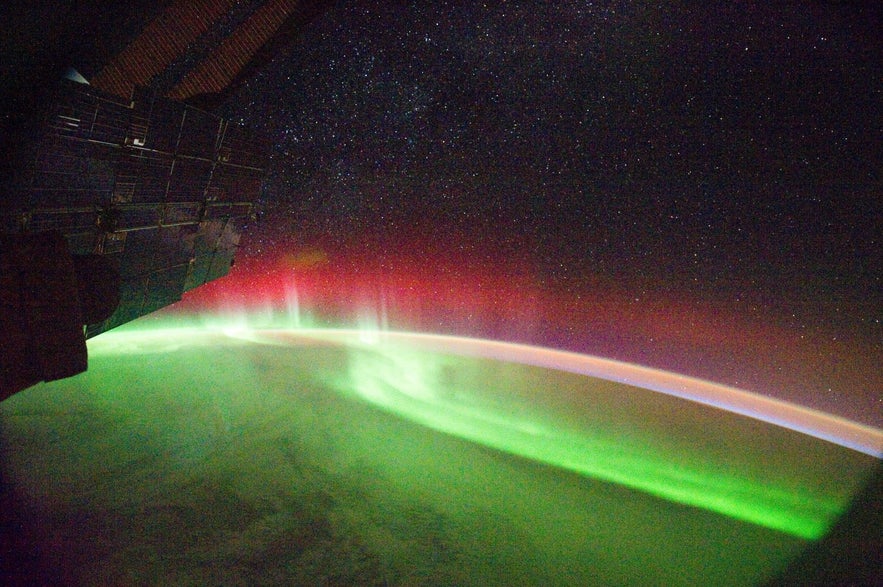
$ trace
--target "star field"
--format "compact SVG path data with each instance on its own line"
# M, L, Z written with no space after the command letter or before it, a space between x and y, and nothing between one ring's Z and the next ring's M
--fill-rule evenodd
M0 186L0 200L13 204L4 225L17 231L56 229L121 275L117 288L96 258L15 264L4 280L14 361L0 365L63 374L52 358L63 353L40 289L64 292L74 337L82 293L120 294L119 314L131 322L89 339L87 371L17 392L0 404L0 569L6 584L102 584L136 580L160 584L731 584L858 583L878 570L880 464L883 424L883 3L873 2L262 0L1 1ZM92 88L53 83L72 69ZM134 83L150 112L128 101ZM188 108L149 98L149 93L187 102ZM10 238L16 258L30 249Z
M676 306L682 319L664 332L608 345L614 354L631 345L628 357L668 365L679 350L670 337L671 329L700 330L699 321L718 312L742 326L772 324L784 334L765 339L762 357L731 348L711 361L734 383L763 385L745 374L746 361L774 373L842 352L866 367L881 353L880 77L879 11L851 6L695 6L577 2L554 3L346 2L326 12L235 93L222 113L266 133L274 143L274 158L261 201L261 217L242 242L245 260L316 245L328 253L331 263L363 259L355 272L396 275L414 266L437 268L426 280L453 274L472 263L493 267L519 284L525 275L544 296L569 309L544 342L589 351L605 336L578 318L604 307L599 298L616 299L633 324L656 324ZM883 415L880 399L864 391L864 402ZM822 396L834 385L823 376L812 392ZM851 350L830 350L847 339ZM462 261L445 268L444 257ZM604 329L618 321L604 318Z

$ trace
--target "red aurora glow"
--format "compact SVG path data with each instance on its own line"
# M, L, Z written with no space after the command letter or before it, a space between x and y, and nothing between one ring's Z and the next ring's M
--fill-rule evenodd
M799 403L880 427L883 421L875 390L883 389L883 375L875 365L873 344L825 328L807 329L787 325L756 304L701 298L683 288L644 288L639 295L608 278L588 274L575 286L563 288L540 276L537 268L513 255L494 254L464 240L449 249L442 243L397 243L393 246L365 243L344 247L292 245L237 262L229 276L187 294L171 312L251 312L298 313L323 326L356 326L459 335L525 343L580 352L670 370ZM396 255L375 253L395 249Z

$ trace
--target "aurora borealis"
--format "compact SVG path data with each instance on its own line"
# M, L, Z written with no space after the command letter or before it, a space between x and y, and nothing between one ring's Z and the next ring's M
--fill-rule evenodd
M229 310L286 303L284 288L295 288L302 309L329 317L332 325L355 326L357 315L377 316L394 328L524 342L663 368L794 402L881 427L883 423L880 299L880 135L879 59L880 6L758 5L744 10L724 3L643 5L615 1L555 3L350 3L337 5L233 91L220 111L267 134L276 145L258 221L243 239L241 273L211 294Z
M563 584L645 583L690 584L699 579L738 584L771 577L810 540L822 535L877 463L876 458L749 418L629 385L519 363L526 351L539 356L550 351L494 347L492 342L365 331L298 329L252 330L242 323L219 320L212 327L138 322L89 342L94 368L77 378L36 386L2 405L3 437L5 473L39 510L43 526L30 529L70 548L49 550L55 572L75 584L150 578L151 582L231 580L312 583L336 576L347 583L412 582Z
M275 252L239 262L226 280L191 293L170 312L184 317L206 311L258 326L280 320L289 326L364 327L458 335L523 343L595 355L660 368L797 403L877 427L883 422L873 390L880 384L874 344L862 335L846 332L797 328L760 307L714 299L691 298L667 288L636 295L625 286L602 275L585 275L586 283L572 290L561 289L538 277L537 267L516 256L508 257L498 246L458 235L469 253L457 253L440 244L398 234L385 244L369 240L350 243L328 243L328 237L302 234L283 241Z
M879 462L883 417L883 227L881 111L883 3L691 3L349 0L329 3L304 28L278 34L265 54L220 94L198 97L217 114L264 136L272 150L261 194L228 277L187 293L181 302L90 342L90 370L77 378L34 387L0 404L0 475L4 525L38 573L21 584L742 585L764 583L821 541ZM40 72L74 67L88 79L173 0L115 2L8 4L6 88L32 86ZM265 2L230 0L241 17ZM20 99L0 121L28 118Z

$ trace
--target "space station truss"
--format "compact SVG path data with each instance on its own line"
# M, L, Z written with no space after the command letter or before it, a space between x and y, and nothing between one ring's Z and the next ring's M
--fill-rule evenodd
M87 85L64 80L47 118L44 132L29 146L24 146L22 168L0 209L0 232L15 233L57 231L65 236L72 254L97 254L109 257L121 275L120 304L112 316L100 323L87 325L88 338L179 300L184 292L226 274L232 264L243 226L250 220L268 157L267 146L243 127L180 102L161 97L151 90L136 88L131 99L124 99Z

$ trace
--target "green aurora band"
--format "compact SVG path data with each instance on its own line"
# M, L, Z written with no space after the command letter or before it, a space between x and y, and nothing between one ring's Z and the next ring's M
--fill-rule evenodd
M671 432L664 427L653 430L639 410L624 422L577 422L567 414L574 411L572 394L559 393L554 387L532 395L510 394L504 382L490 391L482 388L499 377L498 371L488 372L487 361L457 355L457 341L467 340L436 336L449 342L442 353L413 344L421 335L393 335L372 330L350 331L328 329L254 330L239 322L223 322L210 327L133 326L108 333L90 341L91 356L141 353L172 352L177 348L206 345L206 331L222 332L227 340L294 347L305 339L346 346L349 363L330 375L329 385L342 395L364 401L377 408L432 429L501 451L599 480L611 482L670 501L707 510L806 539L819 539L846 507L850 496L815 488L803 481L771 480L744 464L762 457L771 447L757 447L733 462L723 463L691 446L659 442L660 437ZM591 397L597 387L639 400L631 404L647 403L644 397L664 398L675 414L687 408L686 419L697 410L714 412L712 422L725 413L739 427L750 419L643 389L579 375L583 392ZM740 428L730 452L738 452L758 440L751 438L751 426ZM830 444L797 433L778 430L800 440L803 453L807 439L812 447ZM714 434L697 421L694 434Z

